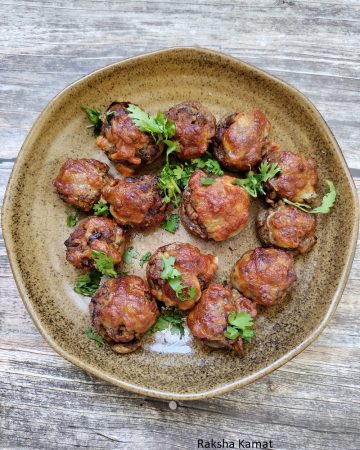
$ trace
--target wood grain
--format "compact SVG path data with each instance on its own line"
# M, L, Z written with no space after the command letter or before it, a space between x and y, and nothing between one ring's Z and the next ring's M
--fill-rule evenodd
M258 440L272 439L275 449L355 449L360 447L359 429L360 413L359 403L360 355L359 342L360 242L349 281L339 307L332 321L318 340L294 360L272 374L242 389L214 399L180 403L171 411L168 402L143 397L123 391L91 376L71 365L54 353L39 335L24 308L16 288L1 238L0 243L0 391L0 448L68 449L73 447L101 449L196 449L197 439ZM311 99L329 123L353 172L360 194L360 160L358 146L360 135L360 2L322 1L202 1L197 2L183 1L36 1L4 0L0 6L0 197L2 201L8 177L20 147L33 122L49 100L66 85L91 71L121 59L165 47L187 45L201 46L223 51L260 67L294 85Z

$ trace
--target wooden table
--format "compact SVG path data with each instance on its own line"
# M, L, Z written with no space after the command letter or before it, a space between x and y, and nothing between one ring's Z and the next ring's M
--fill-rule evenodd
M0 316L0 369L1 373L0 448L69 449L73 447L99 449L197 449L197 439L234 440L271 440L275 449L360 449L359 429L360 333L360 251L356 256L352 271L340 305L332 321L318 340L294 360L272 374L242 389L213 399L179 403L151 399L127 392L94 378L60 358L44 341L36 330L24 308L11 273L4 246L1 239ZM294 85L311 99L326 119L338 140L360 191L360 1L228 1L155 0L151 1L31 0L2 0L0 7L1 38L0 43L0 193L2 197L18 151L33 122L49 100L69 83L96 69L127 57L166 47L190 45L206 47L222 51L249 62Z

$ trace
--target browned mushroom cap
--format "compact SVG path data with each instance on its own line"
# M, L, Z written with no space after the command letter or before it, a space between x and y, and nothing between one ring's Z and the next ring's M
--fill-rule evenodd
M174 243L159 248L152 256L149 261L147 267L147 279L153 296L159 301L163 302L167 306L175 306L182 310L187 310L192 308L199 299L202 291L208 284L215 275L218 267L217 262L217 257L210 254L202 254L199 249L190 244L180 243ZM168 259L171 257L175 258L173 267L179 271L183 288L179 297L170 285L168 281L162 278L163 266L163 259Z
M163 194L158 185L158 177L147 175L136 177L127 177L119 180L115 180L112 184L105 187L103 191L103 197L110 205L110 210L113 217L119 224L141 229L151 227L158 225L165 219L168 207L163 201Z
M66 260L75 267L87 270L96 268L92 255L93 250L102 252L111 257L115 266L120 264L125 245L126 232L122 227L116 224L113 220L108 218L91 216L81 221L65 242L66 250Z
M231 273L230 279L233 286L240 291L243 295L257 303L267 306L271 306L280 301L287 295L297 278L295 271L293 256L289 253L282 250L271 248L255 248L257 249L246 252L236 263Z
M228 325L228 317L230 313L246 312L255 318L257 314L256 305L251 301L240 294L235 289L231 289L219 283L211 283L203 293L199 301L190 312L187 319L187 323L190 330L193 335L207 345L214 348L222 348L233 349L241 356L243 356L243 341L241 337L234 340L227 339L224 335Z
M305 202L317 197L316 190L318 177L315 160L307 157L303 154L285 150L278 149L269 151L265 159L270 163L275 163L280 167L281 171L273 178L268 181L267 186L268 196L268 201L272 202L277 199L286 198L291 201L296 202Z
M216 122L214 116L199 102L194 100L190 100L179 104L169 109L166 113L167 118L175 122L176 133L173 139L179 142L179 150L176 154L180 159L187 160L200 157L207 151L210 141L215 134L215 130Z
M316 219L315 215L306 213L293 206L284 204L281 202L274 208L270 208L260 211L257 218L257 230L260 239L265 246L271 246L278 247L298 252L302 254L310 251L316 242L315 229L316 231Z
M151 164L156 158L160 156L164 148L162 143L156 144L151 135L140 131L131 118L127 109L130 104L129 102L113 102L107 110L102 121L101 133L96 142L99 148L107 155L109 159L115 163L118 170L125 175L131 174L133 170L143 165Z
M53 184L62 200L84 211L90 211L95 203L100 199L102 189L112 178L108 175L109 167L105 164L94 159L68 159L61 167L58 175L54 181Z
M261 162L263 154L271 144L268 137L271 127L270 123L262 112L258 110L234 113L226 117L218 124L214 141L213 150L215 156L224 167L230 170L239 171L244 171L254 167Z
M216 177L209 175L198 169L191 177L188 185L183 194L180 212L180 216L185 227L192 233L203 239L212 239L216 241L223 241L239 233L245 226L249 217L250 197L246 191L241 187L233 184L236 178L225 175L220 177ZM204 184L209 178L215 181L211 184Z
M126 275L115 279L111 279L107 281L98 289L89 306L92 324L99 334L111 345L113 350L119 353L128 353L133 351L141 346L141 338L150 328L156 322L159 312L155 301L151 296L149 289L145 282L140 277L133 275Z

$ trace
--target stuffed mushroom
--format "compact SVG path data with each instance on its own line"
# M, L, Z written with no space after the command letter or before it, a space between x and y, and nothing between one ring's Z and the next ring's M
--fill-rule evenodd
M287 295L297 278L295 270L293 256L288 252L282 250L271 248L257 248L247 252L236 262L231 274L230 278L232 286L239 290L243 295L257 303L267 306L271 306L281 301Z
M142 337L156 321L159 315L158 307L155 301L151 296L149 289L145 282L140 277L133 275L127 275L114 279L109 279L97 290L89 305L92 324L97 331L111 346L112 350L118 353L129 353L135 350L141 346Z
M157 300L162 302L167 306L175 306L182 310L186 310L191 309L200 298L202 291L209 283L211 279L215 276L218 266L218 258L210 254L202 254L199 249L190 244L180 243L174 243L159 248L151 257L147 266L147 278L152 294Z
M235 351L238 355L243 356L244 352L244 343L242 337L237 337L234 339L229 339L224 335L229 324L228 319L231 313L237 314L241 312L249 314L251 318L255 318L257 314L256 306L252 301L242 296L237 290L228 288L219 283L211 283L203 293L199 301L190 312L187 318L187 323L190 330L193 335L207 345L214 348L223 348Z
M260 239L265 246L272 246L282 248L303 254L311 250L316 242L315 229L316 231L316 216L302 211L291 205L286 205L281 202L274 208L270 208L260 211L257 218L257 230Z
M225 118L218 124L214 141L213 152L218 161L226 168L233 171L247 171L259 164L267 148L272 145L268 137L271 127L270 123L264 114L258 110L233 113Z
M109 218L91 216L81 221L65 242L66 250L66 260L75 267L86 270L95 269L95 263L93 257L93 251L98 251L104 253L112 258L114 266L120 265L125 245L125 241L126 233L124 229Z
M129 102L113 102L109 107L103 116L100 136L96 140L97 146L106 154L109 159L115 163L118 171L124 175L128 175L141 166L152 163L156 158L160 156L164 148L162 143L156 143L150 134L140 131L131 118L128 110Z
M110 211L116 222L130 227L142 229L152 227L158 225L165 219L168 207L163 201L163 194L158 185L158 177L149 175L145 175L137 177L128 177L114 181L105 187L102 194L104 199L110 204Z
M214 116L199 102L194 100L190 100L179 104L169 109L166 113L167 119L174 121L176 130L173 139L179 142L179 150L176 154L181 160L189 160L200 157L208 150L209 143L215 134L215 130L216 122Z
M62 200L67 203L75 207L85 211L90 211L95 203L99 201L103 187L113 179L108 174L109 166L95 159L68 159L62 166L57 177L53 182L53 184Z
M180 216L183 224L189 231L203 239L211 239L217 241L223 241L239 233L245 226L249 217L250 200L250 196L242 187L234 184L236 178L226 175L219 177L210 176L198 169L190 178L188 186L183 193L180 211Z

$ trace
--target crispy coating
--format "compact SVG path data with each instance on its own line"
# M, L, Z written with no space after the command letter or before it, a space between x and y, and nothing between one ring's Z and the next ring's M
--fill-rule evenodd
M65 241L66 251L66 260L75 267L87 270L96 268L92 256L92 250L100 251L112 257L115 266L120 264L123 251L124 251L126 234L123 228L115 223L112 219L101 217L91 216L82 220L71 234L69 238Z
M151 135L140 131L128 114L127 108L130 102L113 102L107 110L102 121L101 133L96 142L99 148L107 155L109 159L115 163L118 170L125 175L130 173L139 166L149 164L155 160L163 152L163 144L156 144Z
M137 349L141 344L141 338L156 321L159 314L158 308L155 301L151 296L149 289L145 282L140 277L133 275L126 275L115 279L109 279L98 289L91 301L89 307L92 324L99 334L111 345L113 350L119 353L128 353Z
M291 151L282 150L278 150L269 151L266 158L270 163L275 163L280 167L281 171L278 175L268 181L267 186L268 196L268 201L272 202L278 198L286 198L294 202L305 202L314 198L317 196L316 191L318 177L315 160L300 153L295 153Z
M147 279L153 296L167 306L175 306L182 310L186 310L191 309L200 298L202 290L206 287L212 278L214 277L218 267L218 258L210 254L202 254L199 249L190 244L180 243L174 243L159 248L152 256L149 261L147 267ZM162 257L168 258L171 256L175 257L174 267L181 273L182 283L185 287L181 293L185 298L185 300L178 299L175 292L171 287L168 281L161 278L163 267ZM194 289L194 294L190 299L189 290Z
M242 357L244 353L243 348L243 341L241 337L234 340L225 339L224 333L228 325L228 317L230 313L246 312L255 318L257 314L256 306L252 301L242 296L237 290L228 288L219 283L211 283L203 293L199 301L190 312L187 319L187 323L190 330L193 335L207 345L214 348L223 348L232 349Z
M127 225L131 227L142 229L158 225L165 219L167 210L167 205L163 203L163 197L162 192L158 186L158 177L147 175L136 177L128 177L118 180L113 181L111 185L106 186L103 192L103 197L110 205L110 211L115 220L121 225Z
M214 155L225 168L236 171L244 171L255 167L261 160L264 152L271 144L268 138L268 135L271 129L271 124L263 113L258 110L243 112L237 112L230 115L225 118L218 124L213 149Z
M175 122L176 132L173 139L179 141L179 151L176 155L183 160L189 160L200 157L207 151L210 141L215 134L215 130L216 122L214 116L199 102L194 100L190 100L179 104L169 109L166 113L167 118Z
M308 214L291 205L286 205L281 202L276 207L260 211L257 218L257 230L260 239L265 246L273 246L293 250L302 254L309 252L316 242L315 230L316 228L316 218L314 214Z
M283 299L290 290L293 284L297 279L295 271L293 256L289 253L282 250L271 248L256 248L256 249L246 252L236 263L231 273L230 279L233 286L240 291L243 295L257 303L267 306L271 306Z
M239 233L245 226L249 217L250 197L246 191L241 187L232 183L237 179L226 175L219 177L215 177L200 170L196 170L190 179L188 186L183 193L182 202L180 210L180 216L184 225L189 231L203 239L212 239L216 241L223 241ZM207 186L202 184L201 180L207 179L208 177L217 179L214 183Z
M99 201L103 187L112 179L108 174L109 168L106 164L94 159L68 159L62 166L57 177L53 182L53 184L62 200L84 211L90 211L95 203Z

